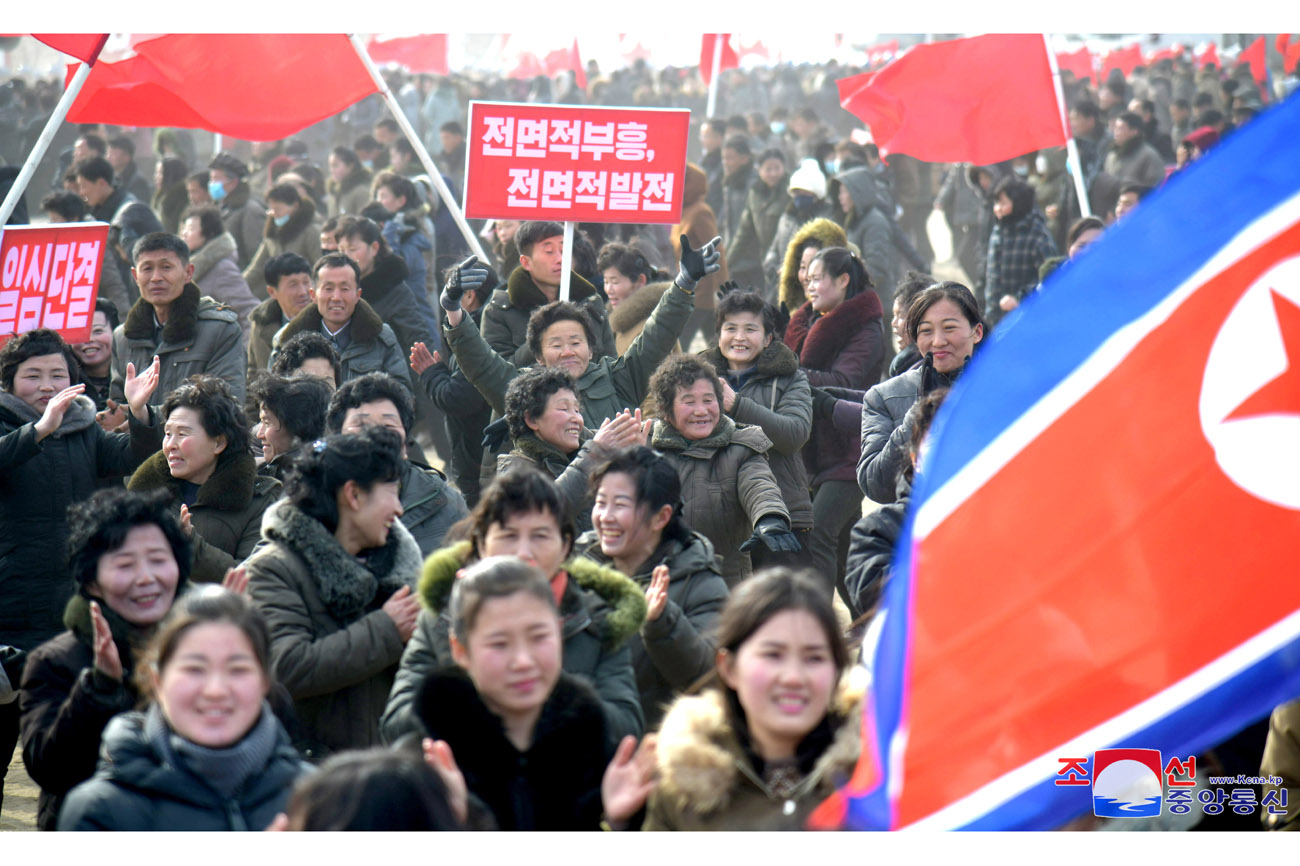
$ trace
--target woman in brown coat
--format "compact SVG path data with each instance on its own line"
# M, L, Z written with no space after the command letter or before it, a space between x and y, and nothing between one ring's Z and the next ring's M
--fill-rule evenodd
M671 240L676 259L680 264L681 252L681 236L686 235L693 249L700 249L720 234L715 214L707 202L708 183L704 170L689 162L685 171L682 213L679 224L672 229ZM695 290L696 312L682 331L681 343L688 351L697 332L703 332L708 340L711 330L716 292L729 277L725 250L719 242L717 246L720 255L720 270L700 281Z

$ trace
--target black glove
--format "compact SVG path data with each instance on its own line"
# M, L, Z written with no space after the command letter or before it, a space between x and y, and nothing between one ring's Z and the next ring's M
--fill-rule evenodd
M735 280L729 280L722 283L715 296L719 299L730 293L741 289L740 285Z
M814 387L812 391L813 413L814 418L827 420L832 419L837 399L822 389Z
M508 437L509 428L505 418L501 418L487 425L483 432L482 447L488 452L496 452Z
M740 545L739 552L746 552L754 548L760 540L771 552L798 552L802 547L786 519L775 515L768 515L759 519L750 538Z
M717 236L698 250L692 249L688 237L681 235L680 270L674 282L685 291L692 292L700 279L721 269L720 259L721 255L717 245L721 243L721 237Z
M440 296L439 302L443 309L450 312L460 309L461 296L468 290L477 290L484 285L488 277L487 267L480 265L476 256L472 255L457 266L449 276Z

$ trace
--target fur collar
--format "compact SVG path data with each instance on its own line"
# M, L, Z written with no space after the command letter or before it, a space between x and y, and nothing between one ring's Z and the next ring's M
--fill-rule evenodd
M794 313L787 328L785 337L791 348L798 353L801 366L818 370L828 370L844 347L874 319L879 320L882 316L882 306L875 291L868 289L843 302L829 313L815 316L810 302L806 302Z
M325 185L328 193L337 197L346 194L356 187L369 184L371 180L371 174L363 166L357 165L340 181L330 178Z
M507 292L511 305L528 313L549 302L544 294L534 281L531 276L521 265L512 270L507 282ZM575 302L583 301L596 294L595 287L575 271L571 272L570 301Z
M700 694L677 698L663 720L657 742L656 759L659 772L658 796L665 797L672 808L705 816L727 809L736 791L747 781L772 797L760 781L739 741L729 718L723 693L715 688ZM808 794L824 781L841 782L850 778L861 751L861 708L864 689L854 667L843 679L830 711L835 730L831 743L816 760L812 770L801 783L795 798Z
M609 610L597 626L600 631L602 644L608 649L615 649L636 633L644 620L646 607L644 593L633 581L616 570L576 556L563 565L570 578L570 593L575 582L581 589L594 594L609 606ZM458 570L471 562L472 545L467 539L436 551L425 561L418 590L422 605L438 615L447 607ZM562 604L562 615L569 606L568 592Z
M228 232L223 232L215 238L208 241L198 250L191 253L191 262L194 266L193 282L198 283L215 266L222 260L233 255L237 256L237 245L232 235Z
M350 556L322 523L304 513L286 500L280 500L265 511L262 524L262 534L265 539L283 544L300 557L317 584L322 602L334 619L345 623L353 621L366 611L377 608L402 586L413 586L420 571L421 555L418 545L400 521L394 521L384 546L365 552L363 560Z
M779 299L787 310L796 310L806 302L806 297L798 279L798 271L803 249L809 240L815 239L821 242L822 248L837 246L843 247L847 245L847 237L844 229L831 220L819 217L804 224L796 231L787 247L779 282Z
M520 455L536 463L543 465L554 464L561 467L567 467L572 461L578 452L564 453L557 447L543 440L535 434L530 431L513 441L514 451ZM590 438L588 432L584 429L580 439L580 444Z
M375 302L381 302L387 298L392 291L403 288L403 281L409 276L409 270L404 259L400 256L392 253L385 254L381 252L375 259L373 268L370 273L362 277L360 284L363 298L368 298Z
M674 284L670 281L648 284L625 299L609 311L608 320L613 332L617 334L629 332L646 321L664 294Z
M171 305L168 314L168 319L163 328L161 340L165 343L175 344L193 340L197 334L198 309L202 295L198 286L192 281L185 284L181 294ZM139 298L129 311L123 326L124 335L130 339L152 340L154 333L154 308L143 298Z
M353 343L368 343L378 338L382 331L384 322L368 302L363 298L358 301L351 320L351 338ZM303 331L322 333L322 317L316 305L310 303L275 335L276 346L283 346L290 338Z
M95 423L96 408L94 402L84 394L77 397L67 410L59 427L50 435L56 439L85 430ZM16 426L38 422L42 415L22 400L9 392L0 391L0 411L6 411L11 415Z
M709 454L733 444L745 446L758 453L766 453L774 444L759 427L748 425L738 425L729 416L722 414L714 430L709 436L699 440L688 440L670 424L660 419L656 419L651 438L651 447L658 451L693 452L697 455Z
M251 190L246 180L242 180L235 189L227 194L219 204L224 215L240 209L247 205L251 198Z
M219 460L213 473L199 488L195 505L230 511L240 511L247 508L254 495L257 476L255 459L249 454L240 454L224 461ZM128 490L145 492L160 489L168 489L174 498L179 498L180 482L171 476L164 451L158 451L141 464L131 477L127 485Z
M283 312L276 298L267 298L250 312L249 318L253 323L266 326L274 325L278 326L282 321Z
M276 241L282 244L288 244L297 238L305 231L310 228L316 215L316 206L313 201L307 198L301 198L298 206L284 226L276 226L272 217L268 214L264 228L264 236L268 239Z
M759 377L772 377L791 376L798 372L799 360L793 351L781 340L774 338L770 344L761 351L752 374ZM699 357L712 364L721 376L725 376L729 368L727 360L717 346L713 346L699 353Z

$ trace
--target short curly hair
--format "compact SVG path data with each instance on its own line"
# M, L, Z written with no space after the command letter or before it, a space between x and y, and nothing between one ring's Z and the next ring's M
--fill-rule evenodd
M325 336L316 331L304 331L297 334L283 344L271 364L270 372L287 378L293 376L302 366L305 361L314 358L321 358L329 361L333 368L336 388L343 379L339 353Z
M649 393L653 399L656 416L667 423L672 424L672 405L679 391L687 389L701 379L709 380L712 384L719 403L723 400L721 382L717 372L710 363L694 355L674 354L665 359L652 376L649 383Z
M157 525L167 539L178 567L177 594L190 575L192 562L191 541L183 532L171 506L170 494L163 489L146 493L116 488L98 490L88 499L74 504L68 508L68 525L70 529L66 547L68 571L82 595L89 598L88 587L97 580L99 559L122 547L130 531L138 526Z
M350 380L342 384L330 399L325 424L330 433L340 433L348 411L364 404L387 399L393 403L405 431L410 435L415 423L415 409L412 397L399 380L384 372L374 372Z
M549 398L562 390L569 390L577 397L577 388L572 378L563 369L534 366L524 370L510 382L504 397L504 413L512 440L518 440L530 432L527 422L529 418L536 419L545 413Z
M570 302L562 301L554 301L536 309L529 317L526 332L526 342L534 357L539 363L542 356L541 345L545 331L555 324L562 321L575 321L583 327L589 349L594 353L596 348L595 327L589 314L580 307Z
M330 402L332 389L326 380L311 376L302 376L289 378L273 375L267 375L248 389L258 407L267 409L278 419L283 430L300 442L312 440L324 436L326 413Z
M250 450L249 427L244 412L225 381L215 376L195 375L168 394L161 407L161 415L165 420L178 408L188 408L198 412L204 431L211 437L223 436L226 440L226 447L218 457L218 465L224 465L238 456L248 454Z

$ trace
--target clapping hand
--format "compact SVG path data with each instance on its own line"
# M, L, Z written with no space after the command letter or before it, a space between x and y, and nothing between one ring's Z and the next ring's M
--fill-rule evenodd
M647 605L645 621L650 622L657 620L665 609L668 599L668 588L670 580L670 571L666 565L660 564L654 568L650 584L647 588L645 594Z
M643 806L656 785L656 773L655 758L657 739L654 734L648 734L642 741L639 748L635 737L630 735L623 738L604 774L601 787L602 801L605 814L612 826L619 828Z
M137 375L134 364L127 362L126 375L123 385L124 395L132 414L140 421L147 421L148 417L146 407L158 384L160 372L160 358L155 355L152 364Z
M101 610L98 602L92 601L90 605L93 635L93 666L106 676L114 680L121 681L124 675L123 665L109 625Z
M75 401L85 390L84 384L77 384L61 391L49 400L40 419L34 424L38 441L43 439L55 432L61 425L67 411Z
M418 375L443 360L440 353L436 351L431 352L423 342L415 342L412 346L409 362L412 369Z

